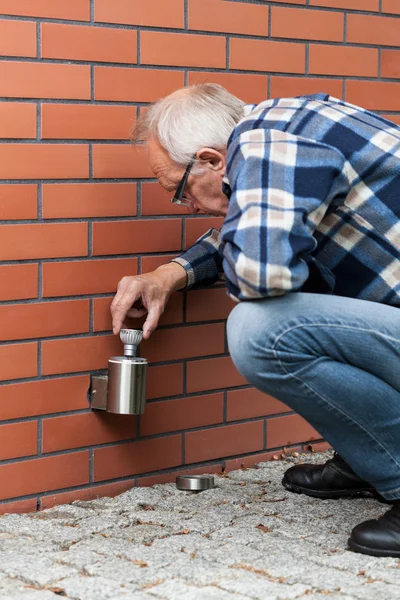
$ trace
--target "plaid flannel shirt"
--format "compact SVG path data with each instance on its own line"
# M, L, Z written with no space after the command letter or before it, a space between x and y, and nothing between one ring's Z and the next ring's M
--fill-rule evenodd
M400 127L378 115L325 94L268 100L256 105L246 105L244 117L233 130L227 145L227 170L222 189L230 199L227 214L220 232L212 228L190 248L174 261L186 268L189 288L198 283L209 284L219 280L222 269L225 273L229 295L236 301L273 297L296 291L334 294L400 306Z

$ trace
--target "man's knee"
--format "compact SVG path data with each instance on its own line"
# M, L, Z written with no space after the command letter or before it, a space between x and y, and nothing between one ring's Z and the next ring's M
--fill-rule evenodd
M229 351L236 368L252 384L262 361L265 372L272 368L274 329L279 325L274 305L266 306L266 301L240 302L230 313L227 323L227 334Z

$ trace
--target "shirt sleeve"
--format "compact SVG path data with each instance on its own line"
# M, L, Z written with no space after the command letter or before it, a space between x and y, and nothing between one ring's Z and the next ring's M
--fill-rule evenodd
M170 262L175 262L183 266L187 273L187 284L186 289L190 288L197 284L201 284L208 285L220 280L222 272L222 244L220 236L220 231L215 229L211 229L202 236L185 252Z
M309 276L308 258L317 245L314 233L336 196L347 193L348 184L344 172L344 158L341 153L331 146L311 140L307 140L282 131L261 128L244 132L230 144L227 157L228 175L232 192L227 216L221 230L221 238L223 245L223 266L227 280L228 293L236 301L273 297L300 290Z

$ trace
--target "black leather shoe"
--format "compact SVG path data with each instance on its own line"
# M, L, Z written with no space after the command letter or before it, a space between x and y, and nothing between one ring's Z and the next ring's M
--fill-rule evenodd
M333 458L321 465L309 464L296 465L288 469L285 473L281 484L290 491L301 493L311 496L326 499L353 496L359 496L366 492L371 493L379 499L383 500L376 491L374 487L367 482L358 477L345 461L336 453Z
M391 509L378 519L365 521L354 528L348 541L349 548L353 551L374 556L383 557L400 557L400 501L396 501Z

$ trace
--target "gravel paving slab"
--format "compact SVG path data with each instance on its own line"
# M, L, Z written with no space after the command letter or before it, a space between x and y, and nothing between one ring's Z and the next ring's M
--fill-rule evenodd
M380 516L390 508L371 497L352 499L322 500L291 493L282 487L281 480L285 470L298 462L322 463L333 454L326 452L315 454L301 454L216 476L214 489L196 493L177 490L174 483L156 485L150 488L134 488L116 497L74 502L35 513L0 516L0 599L49 600L63 597L78 600L291 600L400 600L400 560L393 558L376 558L354 553L347 549L347 539L353 527L362 521Z

